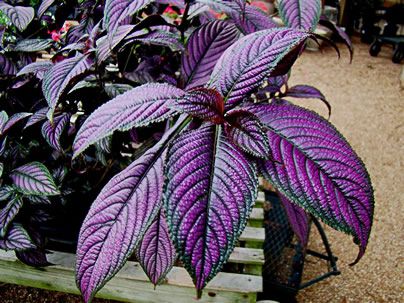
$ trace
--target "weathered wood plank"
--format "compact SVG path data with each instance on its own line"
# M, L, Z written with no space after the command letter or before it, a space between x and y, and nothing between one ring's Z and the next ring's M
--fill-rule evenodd
M263 243L265 240L265 230L264 228L260 228L252 227L247 226L244 231L241 235L239 239L240 241L251 242Z
M255 207L258 208L262 208L264 203L265 203L266 199L265 198L265 193L261 191L259 191L258 194L257 198L255 202Z
M252 212L248 221L248 225L252 227L262 227L264 218L264 210L261 208L253 208Z
M165 283L154 290L138 263L134 262L127 262L120 272L98 293L97 297L127 302L165 302L170 303L191 302L195 297L195 292L192 281L184 268L174 267L168 275ZM78 294L79 292L75 284L74 271L75 255L57 252L49 256L49 261L57 265L41 269L37 269L27 266L16 260L14 253L0 251L0 281L10 283L70 293ZM262 277L256 276L225 273L219 273L207 286L200 302L256 302L256 293L262 291Z

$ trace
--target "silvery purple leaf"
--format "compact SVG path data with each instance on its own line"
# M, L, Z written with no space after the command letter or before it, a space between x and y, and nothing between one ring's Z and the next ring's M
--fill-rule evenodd
M24 129L29 127L41 121L46 119L46 116L49 109L47 108L49 107L46 107L42 108L36 112L31 116L29 118L24 128Z
M185 50L182 55L182 63L181 70L182 76L186 82L186 88L190 89L194 87L201 86L206 84L215 65L223 52L239 38L240 34L236 27L232 23L219 20L217 20L203 25L194 31L189 38Z
M60 137L67 125L69 124L71 115L68 113L64 113L60 115L56 117L55 116L52 124L48 119L43 125L42 128L42 135L51 147L59 151L62 151L62 148L60 144Z
M373 190L367 170L360 159L340 133L326 120L313 112L288 103L284 102L271 104L253 105L248 109L256 114L268 129L268 135L271 151L271 160L264 162L261 168L264 175L277 189L291 201L302 207L308 212L318 217L335 229L351 234L359 244L360 250L356 262L361 258L365 251L371 229L374 209L374 201Z
M19 167L15 169L10 173L10 177L13 181L14 185L18 188L18 190L25 194L32 195L41 195L48 196L61 194L60 193L53 179L53 178L48 169L42 164L38 162L32 162L25 165Z
M22 120L32 115L32 113L20 112L22 113L17 113L10 117L4 126L2 130L0 133L6 133L9 129Z
M3 135L3 130L9 118L7 113L4 110L0 112L0 135Z
M20 40L12 49L12 51L17 52L36 52L44 50L50 48L54 42L50 39L23 39L25 40Z
M318 99L322 101L327 107L328 111L328 115L331 116L331 107L330 103L326 100L325 96L316 88L308 85L297 85L288 89L285 95L285 96L289 97L300 98L309 98Z
M254 115L243 109L235 109L226 113L225 120L226 118L225 130L228 137L233 143L246 153L253 155L251 156L267 159L270 151L268 139L261 123Z
M22 250L32 249L36 248L35 244L32 241L26 230L19 224L13 223L10 227L5 237L0 239L0 249L7 250L24 251Z
M353 45L350 38L344 30L329 20L325 17L321 17L319 23L332 31L334 35L335 35L343 41L343 42L348 48L350 55L350 59L352 62L353 54Z
M6 147L7 140L7 136L3 137L5 138L0 138L0 156L2 156L5 151Z
M264 91L266 91L270 93L275 93L280 92L281 89L283 85L287 84L288 78L288 76L287 75L283 75L281 76L269 77L267 83L268 81L268 85L264 88Z
M157 145L148 151L124 170L111 179L103 189L91 207L85 219L80 231L77 251L76 278L77 284L83 295L85 302L89 302L98 290L110 279L116 274L130 256L141 240L144 234L157 214L162 202L163 169L166 146L171 137L170 131Z
M35 13L34 9L31 7L15 6L11 6L3 1L1 2L0 3L0 11L1 11L9 18L11 22L20 32L24 31L31 22L33 20Z
M224 105L222 96L214 89L202 88L197 88L186 92L186 94L176 99L170 104L170 108L171 108L181 113L186 113L204 120L210 121L217 124L223 123L224 119Z
M15 75L18 71L18 70L15 64L7 57L3 54L0 53L0 75L11 76Z
M100 107L89 116L80 129L75 139L73 147L75 157L86 149L90 145L107 136L111 136L115 130L126 131L134 127L146 126L152 123L163 121L174 115L176 112L168 108L167 104L176 98L181 96L185 93L176 87L165 84L159 84L148 84L137 87L125 93L118 96Z
M184 48L179 38L181 38L177 34L166 31L160 30L153 30L146 34L140 35L136 32L126 37L125 40L128 44L136 41L142 42L146 44L156 45L168 47L175 51L179 50L183 50Z
M1 209L0 214L0 238L4 238L7 232L9 224L10 224L18 213L21 208L23 204L23 202L21 198L17 196L11 199L3 209Z
M53 64L52 62L48 61L41 61L37 62L34 62L23 67L17 74L17 76L19 76L32 73L33 74L40 80L42 80L46 72L47 72L52 68Z
M298 56L304 43L310 34L299 30L289 29L281 29L263 30L246 36L235 43L225 51L217 63L211 76L209 87L215 87L225 98L225 102L226 109L231 108L238 104L251 92L260 86L263 80L271 76L283 75L288 71Z
M15 189L11 186L4 186L0 187L0 201L4 201L8 199L15 191Z
M154 0L139 0L135 1L127 0L106 0L104 10L103 28L108 31L108 41L112 39L117 29L122 23L126 18L131 16L151 3Z
M52 120L54 111L64 93L67 92L67 88L75 81L82 77L90 70L94 63L91 54L79 55L75 57L66 59L53 66L45 75L43 79L42 88L44 95L49 107L48 117Z
M50 205L51 203L51 202L48 197L44 196L30 195L32 196L26 196L26 197L32 204L37 205Z
M251 6L246 6L244 11L240 8L240 4L233 1L209 0L197 0L198 3L206 4L214 10L218 12L224 13L234 21L237 26L243 33L248 34L258 31L267 29L276 28L277 24L267 15L259 9Z
M278 7L281 17L283 21L288 27L310 31L314 31L317 25L320 18L322 8L322 4L320 0L278 0Z
M193 279L200 297L203 288L221 269L233 250L235 244L245 226L256 197L258 181L255 164L251 161L235 146L228 140L221 126L206 123L198 129L185 132L175 139L169 149L165 168L164 205L171 238L182 261Z
M175 248L169 236L168 228L163 211L161 210L145 233L141 242L135 252L138 260L151 282L155 285L159 284L164 279L166 275L172 268L176 259L176 253Z
M279 196L285 210L291 227L294 232L301 243L302 247L306 247L308 242L309 230L309 218L304 209L289 200L285 195L278 193Z
M110 98L114 98L121 94L122 94L134 88L130 85L129 84L111 83L107 83L104 88L106 93Z
M71 27L68 31L66 35L67 43L71 44L79 41L83 36L87 36L91 33L93 28L94 28L95 23L93 18L86 14L84 14L78 25Z
M55 1L56 0L42 0L40 5L37 11L37 14L38 18L41 18L42 16L49 8Z

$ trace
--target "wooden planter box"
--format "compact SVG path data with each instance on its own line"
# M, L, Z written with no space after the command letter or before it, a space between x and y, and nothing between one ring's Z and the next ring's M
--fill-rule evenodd
M222 303L251 302L257 302L257 293L262 292L263 285L262 274L262 267L264 263L264 256L262 247L265 239L265 231L262 227L263 219L263 208L258 208L262 203L263 193L260 193L256 206L253 210L249 223L239 240L239 246L235 248L229 259L228 263L237 264L243 273L233 273L221 272L207 285L200 300L195 299L196 294L192 280L184 268L180 267L174 267L167 276L166 281L154 289L138 262L127 262L117 275L106 284L103 289L99 291L96 297L126 302L162 302L169 303L192 302L218 302ZM0 282L9 283L38 288L75 294L79 294L75 281L75 254L55 252L49 255L49 262L57 265L41 268L33 268L22 263L15 257L14 252L0 251Z

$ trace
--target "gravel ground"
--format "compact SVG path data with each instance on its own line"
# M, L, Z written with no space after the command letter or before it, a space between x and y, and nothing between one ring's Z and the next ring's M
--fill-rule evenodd
M386 47L377 58L370 57L367 52L368 46L355 43L355 55L353 63L349 65L347 53L342 52L342 59L338 61L332 49L326 49L323 54L316 52L306 52L298 62L292 75L291 84L310 84L320 88L334 108L331 121L346 137L367 165L375 190L376 204L374 225L367 252L363 259L354 268L347 265L356 258L357 250L349 236L327 229L334 253L339 257L339 266L343 274L319 283L301 292L298 297L299 302L336 302L340 303L353 302L404 302L404 227L401 206L404 196L402 192L404 181L403 167L404 161L404 90L400 89L399 78L402 66L391 63L392 50ZM76 296L4 284L0 286L0 303L72 303L81 302L80 298ZM297 102L326 115L326 107L312 99ZM318 272L319 265L310 261L306 266L306 275L311 276ZM319 247L319 242L317 238L310 242L312 247ZM96 300L95 303L106 303L112 301Z

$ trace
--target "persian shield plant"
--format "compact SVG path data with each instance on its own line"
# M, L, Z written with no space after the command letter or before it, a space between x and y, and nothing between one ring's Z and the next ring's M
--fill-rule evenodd
M111 178L99 192L80 229L77 251L76 280L86 302L90 302L95 295L122 267L128 258L134 254L153 284L159 284L179 257L192 278L200 298L204 287L223 267L245 227L257 195L258 176L262 176L276 188L295 232L302 243L307 242L308 214L316 216L332 227L353 236L360 249L355 263L364 255L372 224L374 201L371 183L364 165L345 139L328 120L291 102L291 98L317 98L331 108L324 95L314 87L307 85L287 86L292 66L303 51L308 39L317 39L314 30L319 22L327 23L321 16L321 2L317 0L278 0L278 9L286 27L280 27L264 12L243 0L228 1L216 0L176 1L169 7L166 0L107 0L103 1L83 1L78 24L71 28L56 47L55 63L33 62L19 71L19 75L34 74L38 79L45 103L44 108L31 115L45 120L41 132L49 146L72 163L93 166L94 152L102 164L103 176L110 175L112 163L120 162L114 168L126 167ZM149 147L136 152L136 157L123 158L123 154L134 153L123 138L116 153L110 154L117 136L130 136L130 145L145 130L151 131L153 139ZM38 171L38 180L47 181L48 195L58 195L59 191L44 169L35 163L15 169L10 176L17 187L25 182L18 173L31 170ZM68 132L76 138L69 149L60 143L64 127L76 121ZM3 211L11 223L14 211L22 205L17 194ZM54 9L54 1L43 1L36 13L39 17ZM351 49L351 43L339 28L330 25ZM94 98L83 98L77 93L94 88ZM157 125L166 127L163 135L157 135ZM32 191L39 190L41 185L31 184ZM19 225L9 232L20 233Z

